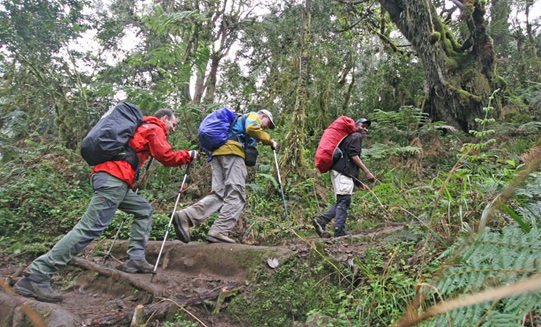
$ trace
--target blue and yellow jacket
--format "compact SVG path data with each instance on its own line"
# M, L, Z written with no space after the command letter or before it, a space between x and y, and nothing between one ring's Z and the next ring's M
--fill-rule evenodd
M254 145L256 141L260 141L266 145L272 145L272 140L269 134L265 132L261 126L261 120L259 116L256 112L250 112L239 117L234 124L228 136L231 138L222 146L213 152L211 156L228 155L236 155L245 158L243 147L246 131L248 145ZM246 128L244 128L244 123L246 124Z

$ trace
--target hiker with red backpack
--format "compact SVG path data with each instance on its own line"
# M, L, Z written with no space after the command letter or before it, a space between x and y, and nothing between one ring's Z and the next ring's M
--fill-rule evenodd
M219 211L219 215L211 227L205 240L212 243L237 243L229 235L230 231L234 228L246 202L245 187L245 181L247 174L246 166L254 165L257 152L254 146L255 142L259 141L276 149L277 143L263 130L275 128L271 112L265 109L248 113L236 118L233 112L225 107L208 115L203 121L199 129L198 137L204 148L211 151L212 183L212 190L210 194L191 206L175 213L173 223L177 237L184 243L190 242L190 226L201 224L205 221L214 213Z
M41 301L52 302L62 302L62 295L53 289L50 282L51 276L80 252L93 240L101 235L110 223L117 209L134 215L129 238L127 254L129 259L117 269L130 273L152 273L154 266L146 261L145 251L151 228L153 209L148 202L132 190L135 183L136 172L143 164L148 157L152 156L165 166L176 167L189 163L197 157L198 151L173 151L165 136L175 131L177 119L170 109L160 109L152 116L143 117L140 109L133 105L125 103L120 103L103 117L86 137L81 151L85 160L90 161L85 143L95 150L93 165L90 181L94 193L86 212L78 223L50 251L33 261L25 276L14 285L13 290L20 295L34 297ZM107 129L111 130L112 139L110 143L119 143L125 149L115 155L103 156L111 160L95 159L104 151L95 149L97 142L107 143L105 133ZM129 140L126 144L122 137ZM120 136L114 135L116 133L126 135Z
M343 116L338 119L326 129L316 152L316 166L319 172L325 172L330 168L331 179L334 190L336 203L312 221L318 235L325 238L331 237L330 233L325 230L326 225L334 218L336 218L334 229L334 237L344 236L348 234L345 225L348 209L351 203L351 199L355 186L362 187L362 183L359 178L359 168L364 172L368 181L374 182L375 178L362 161L360 157L362 148L362 141L367 132L371 124L370 120L363 118L357 120L353 126L353 121L347 117ZM328 153L332 153L332 157L327 158L320 153L326 149ZM328 149L332 149L335 151L329 152Z

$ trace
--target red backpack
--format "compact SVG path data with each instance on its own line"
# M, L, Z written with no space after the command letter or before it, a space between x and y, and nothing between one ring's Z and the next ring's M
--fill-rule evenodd
M354 120L346 116L340 116L326 128L320 140L315 156L315 164L318 173L324 173L328 171L332 168L333 162L332 156L335 149L345 137L351 133L355 132L356 128Z

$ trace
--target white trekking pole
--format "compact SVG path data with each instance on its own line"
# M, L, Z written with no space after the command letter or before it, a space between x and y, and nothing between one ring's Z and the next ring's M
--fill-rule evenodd
M285 211L285 215L287 223L288 223L290 239L292 238L291 228L290 219L289 221L287 206L284 193L283 186L281 180L280 172L277 158L276 151L277 150L273 149L274 158L278 177L278 181L281 189L281 193L283 201Z
M184 189L184 187L191 165L192 160L187 166L183 179L183 180L179 189L175 204L167 227L163 242L162 243L154 268L150 282L152 283L163 251L166 240L168 236L175 212L180 199L181 194Z

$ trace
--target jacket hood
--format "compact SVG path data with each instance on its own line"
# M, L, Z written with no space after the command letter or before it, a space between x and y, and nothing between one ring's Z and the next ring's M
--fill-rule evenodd
M162 128L165 134L167 135L167 132L165 124L159 119L153 116L144 116L143 119L144 122L147 122L155 124Z

